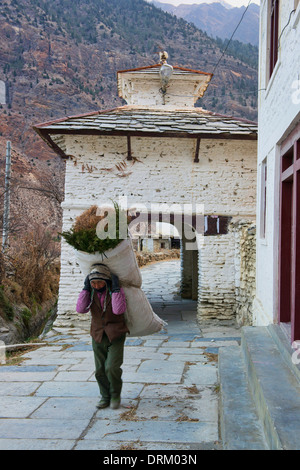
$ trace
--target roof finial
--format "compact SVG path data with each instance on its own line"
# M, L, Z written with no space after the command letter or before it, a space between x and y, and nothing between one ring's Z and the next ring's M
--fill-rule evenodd
M161 63L164 64L167 62L168 57L168 53L165 51L161 51L163 52L159 52L160 60Z
M160 61L162 65L161 65L159 73L160 74L161 84L162 85L160 90L162 94L163 98L163 104L165 104L165 97L167 89L168 84L173 72L173 67L167 63L168 55L169 54L166 51L160 52Z

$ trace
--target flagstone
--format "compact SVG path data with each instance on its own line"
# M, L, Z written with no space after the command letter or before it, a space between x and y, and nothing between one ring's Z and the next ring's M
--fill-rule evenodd
M84 430L85 430L89 423L89 419L80 419L82 420L74 419L67 420L57 419L37 419L28 418L24 419L0 419L0 438L11 439L23 439L28 436L32 439L78 439Z
M188 369L185 373L184 382L186 385L199 384L204 385L213 384L217 383L218 379L217 374L217 368L215 365L211 365L207 364L208 365L194 364L196 365L191 364Z
M26 418L38 408L45 400L45 398L30 396L19 397L13 396L1 396L0 418Z
M21 439L0 439L0 450L71 450L74 446L76 442L75 440L63 439L29 439L31 438L25 439L19 438Z
M104 440L115 440L116 438L120 441L129 441L136 440L138 435L140 441L151 442L165 442L172 443L176 442L185 443L211 442L218 439L218 432L215 423L205 422L190 422L158 421L152 420L146 421L114 422L106 421L102 419L97 419L84 437L84 440L95 439Z

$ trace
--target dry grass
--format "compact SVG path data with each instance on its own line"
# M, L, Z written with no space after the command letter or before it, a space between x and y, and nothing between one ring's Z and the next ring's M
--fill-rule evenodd
M122 444L119 449L120 450L138 450L137 446L136 448L133 442L132 444L128 443L130 444Z
M89 230L96 229L98 223L106 218L108 221L110 216L115 217L121 217L118 211L119 211L123 214L125 213L118 208L116 212L116 206L104 208L103 215L97 215L97 211L99 210L99 206L93 205L77 217L73 226L74 232L78 232L84 230ZM131 219L127 211L125 218L128 224ZM103 228L106 229L106 227Z
M211 362L217 362L218 360L218 354L206 352L205 355L206 356L208 361Z
M191 394L198 394L199 392L198 387L197 389L196 385L193 385L189 387L185 387L186 390Z
M122 420L129 421L139 421L138 417L136 415L137 406L133 406L133 407L129 409L130 410L124 412L120 415L120 419Z
M176 419L177 422L199 422L199 419L189 418L188 416L184 415L181 416Z
M95 229L97 225L104 217L104 215L101 216L97 215L98 208L99 207L95 205L93 206L92 206L77 217L74 224L74 232L78 232L82 230L88 230Z
M5 288L5 292L12 302L17 303L23 303L30 308L34 304L40 304L52 299L57 295L59 280L59 261L60 249L58 244L53 240L53 236L45 230L37 227L25 233L22 239L22 243L13 243L5 256L6 270L7 274L3 281Z

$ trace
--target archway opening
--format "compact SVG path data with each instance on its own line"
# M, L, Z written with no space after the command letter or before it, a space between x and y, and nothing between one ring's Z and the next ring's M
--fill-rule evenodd
M141 268L143 283L142 287L155 312L167 320L178 319L196 321L197 311L199 268L198 259L199 239L193 226L175 218L171 218L170 222L162 222L165 214L161 214L154 222L147 220L141 223L140 214L138 224L130 224L130 233L134 234L133 241L138 259L143 254L149 260ZM178 254L174 256L174 251Z

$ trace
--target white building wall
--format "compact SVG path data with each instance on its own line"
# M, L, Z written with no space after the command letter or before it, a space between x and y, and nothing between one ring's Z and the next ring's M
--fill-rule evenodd
M256 201L256 141L222 140L202 140L200 150L200 163L193 163L196 143L194 139L148 138L132 137L131 142L132 156L140 160L133 163L125 160L127 153L127 141L125 137L78 136L66 136L67 154L74 156L66 163L65 195L63 221L63 230L69 230L78 214L94 204L111 203L110 197L118 202L119 197L128 197L128 207L143 204L150 208L152 203L180 204L203 204L205 214L228 215L246 219L255 217ZM58 306L58 323L71 324L78 323L78 319L87 317L75 314L77 296L83 285L83 280L72 249L62 240L60 292ZM214 274L219 268L219 260L215 267L211 262L212 257L207 253L201 264L201 280L207 273L206 288L206 295L213 296L216 288ZM231 266L234 255L234 243L227 243L225 235L224 242L219 244L220 253L217 258L228 259ZM228 273L233 276L231 282L234 290L234 272L230 269L219 270L217 286L221 286L224 275L224 285L230 283ZM115 165L123 161L127 162L126 176L122 175ZM203 245L213 252L213 244L207 240Z
M234 214L242 216L253 215L256 196L253 184L256 179L256 141L222 140L202 140L200 150L200 163L194 163L196 139L157 138L137 137L131 138L132 156L140 160L136 162L126 161L127 143L126 137L92 136L85 137L75 136L66 136L67 152L76 158L67 161L64 205L73 205L83 201L87 206L119 196L127 196L129 204L144 203L172 203L176 204L193 203L205 204L205 214L229 215ZM123 160L127 165L125 175L115 167Z
M291 13L297 3L295 0L286 0L280 1L279 40L279 57L271 78L269 76L268 44L269 28L268 20L269 14L270 0L261 0L260 37L258 125L257 218L257 260L255 314L254 323L258 325L265 325L277 321L278 305L278 259L279 215L279 172L280 168L279 155L279 146L284 139L293 129L299 120L300 104L300 30L299 26L300 12L300 3L295 13ZM261 204L262 196L261 167L266 158L267 164L267 201L266 224L266 236L261 238L260 231L262 212Z

